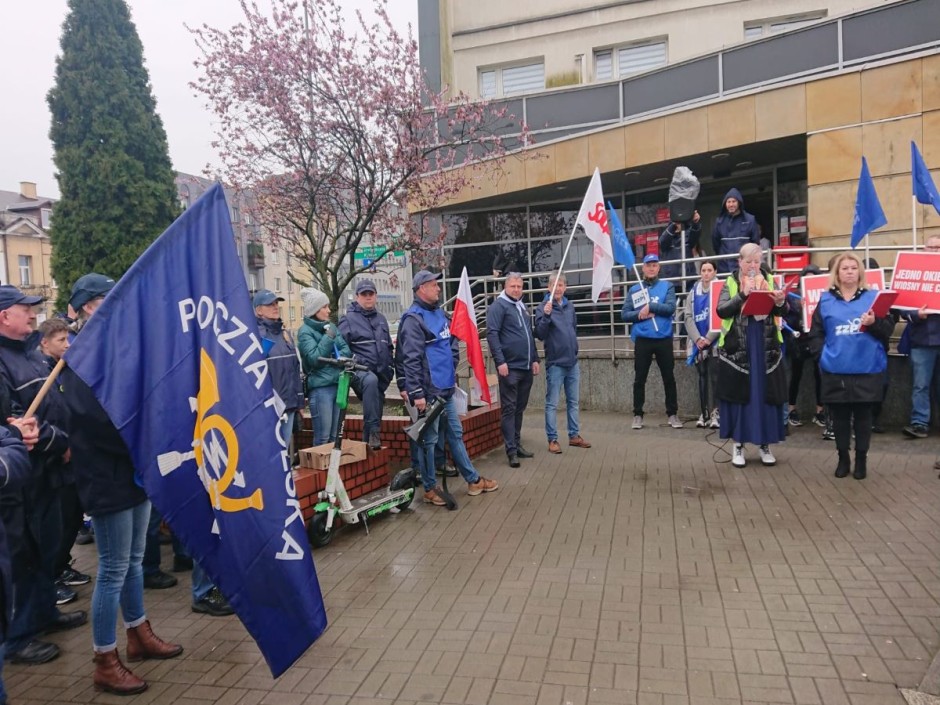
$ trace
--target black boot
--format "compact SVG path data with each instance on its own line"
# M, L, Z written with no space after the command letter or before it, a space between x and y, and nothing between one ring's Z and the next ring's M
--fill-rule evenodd
M867 453L856 451L855 464L855 468L853 472L853 477L860 480L863 479L867 476Z
M838 453L839 458L837 467L835 471L835 477L840 478L846 477L850 471L850 458L848 450L839 450Z

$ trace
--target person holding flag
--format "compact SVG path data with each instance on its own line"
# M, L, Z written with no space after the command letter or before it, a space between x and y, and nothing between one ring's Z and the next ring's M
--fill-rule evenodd
M435 450L438 440L441 417L446 414L449 425L448 440L454 463L468 484L468 495L473 496L499 490L497 481L482 477L473 466L463 442L463 432L456 410L453 397L456 383L457 338L451 335L448 318L440 306L440 274L434 274L427 270L421 270L413 277L414 304L403 314L399 324L395 359L398 384L403 396L423 415L433 400L440 399L445 403L444 412L436 417L425 427L421 440L420 466L422 483L424 488L424 502L436 506L447 506L442 489L435 484Z
M544 342L546 371L545 425L549 452L558 454L562 452L558 439L556 411L562 386L564 387L566 399L568 442L570 447L590 448L591 444L580 435L579 414L579 397L580 375L578 359L577 316L574 306L565 296L566 280L563 272L553 272L549 277L548 288L554 295L547 293L542 305L535 311L535 336Z
M92 681L96 690L125 695L143 692L149 685L123 664L117 652L116 621L119 606L127 629L127 661L174 658L183 652L183 646L166 642L154 634L144 607L142 562L151 507L146 494L136 480L135 467L127 446L90 387L67 366L60 377L70 415L70 444L80 498L85 511L92 517L98 553L98 573L92 600L92 630L95 668ZM98 308L115 283L113 279L92 273L76 280L70 301L77 314L76 329L81 330Z

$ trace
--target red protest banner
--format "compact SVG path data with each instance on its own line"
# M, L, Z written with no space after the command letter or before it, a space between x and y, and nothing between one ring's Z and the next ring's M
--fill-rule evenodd
M725 283L725 279L715 279L710 282L709 299L710 321L709 332L720 332L721 328L722 320L717 314L717 307L721 291Z
M803 322L804 330L809 331L811 324L812 316L818 304L822 294L829 289L829 274L820 274L818 275L808 275L801 278L801 291L803 310ZM866 270L865 274L867 283L870 288L876 290L886 289L885 282L884 269L876 269Z
M894 273L892 280L892 289L899 293L894 306L900 308L917 309L926 306L929 313L940 313L940 253L914 252L898 252L896 259Z

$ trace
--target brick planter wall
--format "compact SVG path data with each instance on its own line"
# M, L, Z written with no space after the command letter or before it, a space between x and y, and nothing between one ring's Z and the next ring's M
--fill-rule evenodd
M391 473L410 465L410 453L408 440L402 429L411 422L409 417L385 417L382 421L381 435L384 447L379 451L370 451L366 460L340 466L340 473L350 499L354 499L385 486L390 480ZM470 457L475 458L504 445L500 429L500 408L497 403L489 407L478 407L471 410L462 420L464 442ZM306 522L312 516L318 493L325 488L327 471L304 468L294 469L294 480L298 498ZM346 437L357 440L362 437L362 416L351 415L346 417L344 432ZM310 417L303 416L304 429L296 434L295 443L297 448L309 448L313 443Z

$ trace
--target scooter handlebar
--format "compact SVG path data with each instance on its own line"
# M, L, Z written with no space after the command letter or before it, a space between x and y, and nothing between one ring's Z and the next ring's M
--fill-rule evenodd
M317 359L319 363L342 368L349 371L369 371L368 367L357 362L355 358L339 357L341 358L318 357Z

